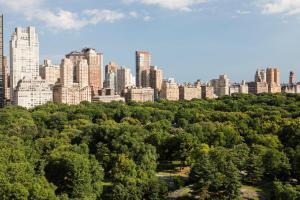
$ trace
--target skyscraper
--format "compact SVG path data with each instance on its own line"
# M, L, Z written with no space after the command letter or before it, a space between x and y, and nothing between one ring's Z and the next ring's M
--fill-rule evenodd
M3 55L3 49L4 45L3 38L3 15L0 15L0 68L1 66L0 75L0 107L3 107L4 105L4 97L5 95L4 90L3 73L4 72L5 72L3 60L4 60Z
M96 52L96 50L91 48L85 48L80 52L75 51L66 55L66 58L69 58L74 64L75 65L78 60L86 59L88 64L89 70L88 77L89 85L91 88L92 92L92 96L97 96L99 92L100 88L101 90L103 86L102 74L103 62L103 54L101 53Z
M34 27L30 27L24 28L17 27L12 35L10 43L10 65L11 63L10 72L10 80L11 100L14 104L28 108L31 108L38 105L41 105L49 101L52 101L52 93L50 88L39 76L39 43L38 36ZM23 97L27 96L27 98Z
M150 69L151 63L151 56L149 52L143 51L137 51L136 54L136 85L137 87L141 87L142 85L142 72L145 70Z

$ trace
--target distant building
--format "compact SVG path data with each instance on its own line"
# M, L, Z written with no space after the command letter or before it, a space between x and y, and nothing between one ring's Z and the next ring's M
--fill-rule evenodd
M219 79L215 79L211 80L211 84L214 88L214 92L216 96L221 97L227 95L229 95L229 91L230 81L227 76L228 75L221 75L220 74Z
M122 67L117 70L117 94L122 94L123 91L127 88L133 86L132 84L133 80L132 82L132 76L131 72L129 68Z
M39 45L38 36L34 27L20 28L19 26L12 35L10 43L10 62L11 66L10 71L10 90L11 100L13 104L29 108L40 105L52 100L52 93L51 89L47 83L39 77Z
M141 74L141 87L147 88L145 87L150 87L150 69L146 69L142 71Z
M151 54L149 52L143 51L136 51L136 86L138 87L142 87L142 72L145 70L150 69L151 63ZM143 83L146 84L148 83Z
M268 84L268 92L271 93L281 93L281 89L280 76L280 72L278 68L267 68L266 71L266 80Z
M179 100L179 88L177 83L176 83L174 78L170 78L172 79L164 80L162 84L161 94L160 98L163 99L169 100L171 101L175 101Z
M140 102L150 102L154 101L154 90L151 88L131 88L127 90L126 95L126 100L127 102L131 101Z
M283 84L281 87L281 92L283 93L296 94L300 93L300 84Z
M151 67L149 71L149 77L150 87L154 89L155 95L155 99L158 99L162 88L163 76L163 71L156 66L151 66Z
M268 84L265 82L248 82L248 89L250 94L254 94L267 93L269 92Z
M53 65L49 59L45 59L47 60L44 60L44 64L40 66L40 68L39 73L42 79L46 80L47 83L51 85L55 85L58 81L60 77L60 66L58 65Z
M188 100L197 99L201 99L202 94L201 93L201 86L198 85L186 84L184 85L179 86L179 99L182 100Z
M294 72L292 71L290 71L289 78L289 84L292 84L290 85L295 84L296 84L296 76Z
M14 92L16 93L14 95L16 100L15 104L24 107L28 109L44 104L48 102L52 102L53 100L53 94L48 83L40 77L37 77L33 79L31 78L27 79L25 76L18 84Z
M75 51L66 55L66 58L69 58L73 63L75 66L77 62L83 59L86 59L88 64L88 84L91 89L92 95L93 96L97 96L100 89L102 89L103 85L102 75L103 63L103 54L101 53L96 52L96 50L91 48L85 48L80 52Z
M27 80L34 79L39 76L39 45L38 36L34 27L21 28L19 26L12 35L10 43L10 66L11 64L10 73L10 79L11 99L13 103L20 102L15 98L14 94L19 82L25 78Z
M76 105L83 101L87 101L91 102L92 95L91 93L91 89L89 85L89 67L86 59L77 60L74 67L73 61L67 58L62 60L60 67L60 73L61 75L60 82L54 86L53 92L54 94L53 98L55 102L68 104L71 105Z
M231 95L235 93L248 94L248 86L246 82L244 81L241 82L243 83L237 83L231 84L229 90L229 94Z
M113 101L118 101L125 102L125 98L120 96L121 95L108 95L104 96L97 96L93 97L92 102L100 102L109 103Z
M266 76L266 70L264 69L257 69L256 73L255 74L255 80L253 81L258 82L267 82L267 79L266 81L267 77L266 78L267 74Z
M11 99L10 90L10 71L7 58L5 55L3 58L3 82L4 86L3 84L4 94L4 103L5 105L10 103L10 97Z
M214 87L213 87L209 84L205 84L201 86L201 90L202 98L205 99L214 99L215 97Z

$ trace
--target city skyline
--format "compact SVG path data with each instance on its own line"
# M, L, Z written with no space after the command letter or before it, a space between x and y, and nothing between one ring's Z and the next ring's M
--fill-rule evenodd
M264 68L270 66L279 66L282 72L282 80L287 83L289 70L293 70L296 74L300 74L298 54L297 49L300 43L297 39L300 32L298 28L299 22L297 8L299 8L299 1L292 3L282 0L261 1L261 4L254 5L253 1L246 1L227 4L227 0L217 1L208 1L204 3L194 3L197 1L161 1L143 1L139 3L132 1L124 3L123 1L100 1L88 0L83 3L76 0L72 2L71 10L67 10L71 2L43 1L38 0L24 1L0 1L6 19L5 28L5 55L8 55L8 42L12 31L15 27L32 25L37 28L40 38L41 47L40 64L44 58L52 59L54 64L59 64L62 57L72 49L81 49L85 47L93 47L104 54L104 63L115 61L121 65L130 67L131 71L135 71L134 51L139 50L147 50L153 54L153 63L163 69L166 77L175 77L178 82L200 79L204 81L225 73L233 80L238 81L245 79L253 80L253 71L259 67ZM32 16L31 12L44 9L47 20L38 15ZM172 8L168 2L175 2ZM195 72L186 74L186 70ZM64 19L69 19L67 26ZM51 21L52 18L57 20Z

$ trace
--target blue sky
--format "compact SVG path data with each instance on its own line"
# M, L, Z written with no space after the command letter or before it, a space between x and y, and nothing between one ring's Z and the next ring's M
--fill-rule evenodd
M152 53L153 64L162 68L166 77L175 77L178 82L190 82L200 79L204 81L215 78L220 74L227 73L232 81L253 80L255 70L259 67L280 66L282 80L287 80L289 70L294 70L300 78L300 0L50 0L0 0L0 12L4 13L5 19L6 54L8 54L8 44L11 34L16 26L36 26L39 34L41 59L50 58L56 63L68 52L86 47L92 47L104 53L105 62L114 61L121 65L130 67L134 73L135 61L134 56L135 50L147 50Z

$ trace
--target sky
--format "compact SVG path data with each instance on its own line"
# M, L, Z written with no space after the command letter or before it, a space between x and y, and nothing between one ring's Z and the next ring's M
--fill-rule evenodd
M0 0L0 13L4 13L5 21L5 43L6 55L9 55L9 44L10 36L16 27L35 26L39 34L41 63L44 58L52 59L54 63L59 64L64 55L72 51L81 49L85 47L92 47L104 54L104 64L113 61L123 66L130 67L135 73L135 50L144 50L152 53L152 65L158 66L163 69L165 78L173 77L179 82L193 82L198 79L205 81L216 78L221 74L227 74L232 81L238 82L242 80L252 81L257 68L280 67L282 81L287 81L289 71L293 70L300 79L300 0Z

